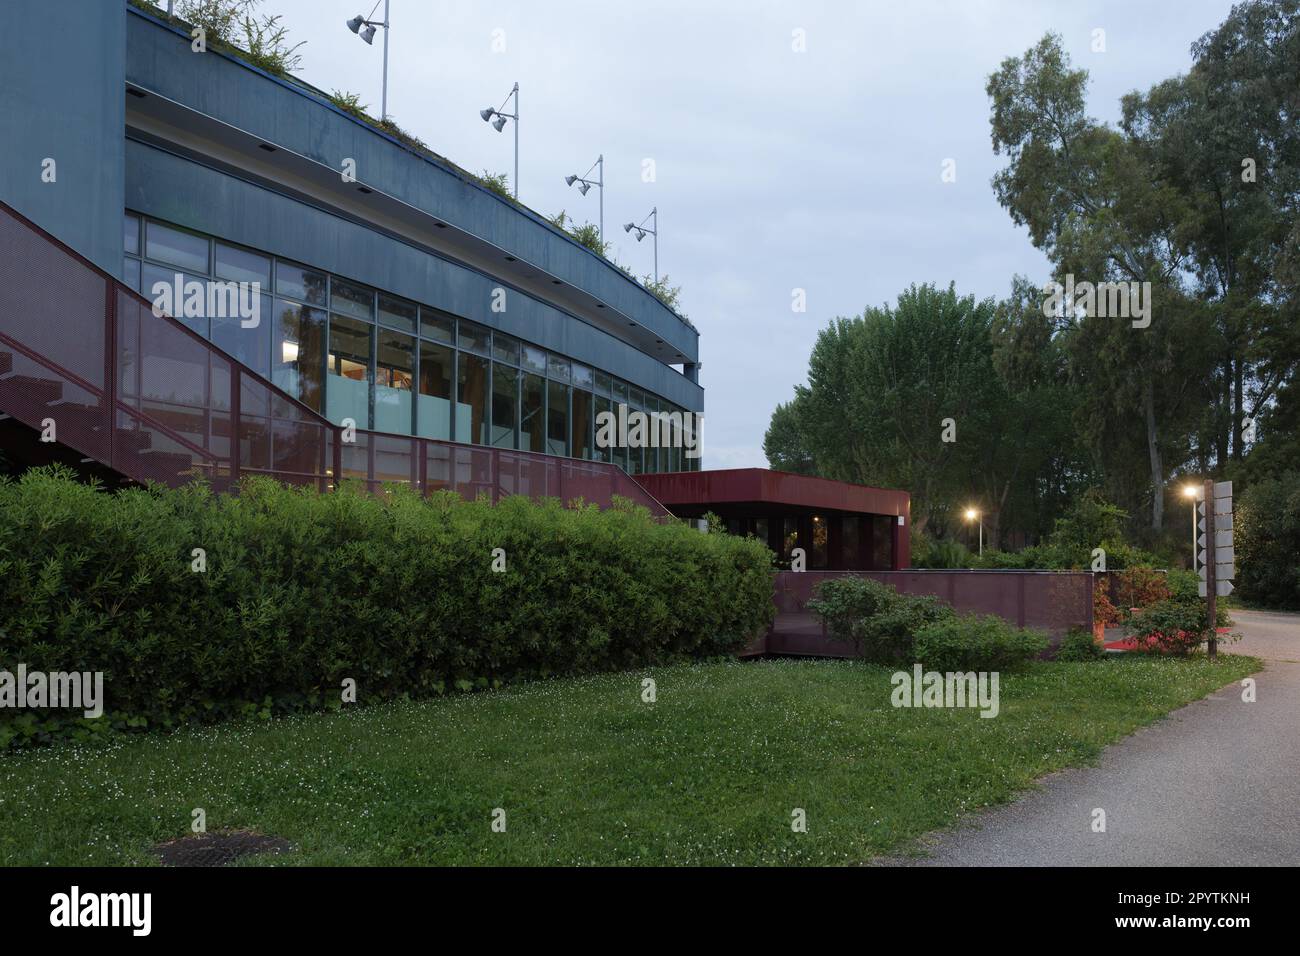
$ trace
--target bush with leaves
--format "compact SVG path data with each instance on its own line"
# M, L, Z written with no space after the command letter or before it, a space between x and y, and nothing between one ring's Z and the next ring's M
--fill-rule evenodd
M1048 650L1049 640L1045 633L1017 627L994 615L981 616L971 614L951 616L924 626L915 632L914 647L915 659L927 669L942 671L1008 671L1021 668Z
M883 663L907 661L912 658L913 634L924 626L954 616L955 612L934 596L901 594L892 587L867 578L846 575L825 580L818 585L816 596L806 605L826 623L828 633L833 639L851 644L856 654L869 661Z
M361 702L495 686L520 679L635 667L732 654L765 629L773 612L769 551L757 541L725 535L703 535L681 522L662 523L629 504L606 510L510 497L495 505L442 491L424 500L405 488L377 497L349 488L325 494L250 478L236 495L215 495L202 486L107 493L57 470L35 469L17 481L0 480L0 670L25 663L30 671L104 671L106 717L85 721L79 711L0 713L0 744L99 734L113 727L164 727L234 715L263 715L340 705L342 681L353 679ZM191 570L196 547L206 552L206 571ZM491 570L495 548L505 551L505 571Z
M1300 610L1300 471L1289 471L1275 477L1269 477L1250 484L1238 500L1234 532L1239 574L1236 582L1241 599L1266 607Z
M1135 613L1130 620L1129 625L1138 652L1184 656L1195 652L1214 634L1208 623L1208 614L1204 602L1167 599L1155 603ZM1226 628L1232 624L1227 611L1221 607L1216 607L1216 628ZM1218 635L1219 642L1231 642L1240 638L1239 634Z
M1055 660L1063 662L1081 662L1105 659L1106 655L1104 648L1089 631L1081 628L1074 628L1069 631L1058 646L1054 656Z

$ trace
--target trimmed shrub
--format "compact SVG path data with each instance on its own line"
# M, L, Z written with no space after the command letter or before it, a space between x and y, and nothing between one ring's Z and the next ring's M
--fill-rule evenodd
M1104 648L1091 633L1084 629L1075 628L1070 630L1060 643L1055 654L1055 660L1063 662L1080 662L1104 659L1106 655Z
M949 671L1008 671L1020 668L1046 651L1049 645L1048 637L1041 632L1014 627L997 616L956 615L927 625L915 632L914 643L915 659L928 670Z
M858 654L868 661L885 663L911 660L913 636L920 627L954 616L955 612L936 597L900 594L893 587L862 577L846 576L824 580L818 587L817 596L806 605L823 619L832 638L852 644Z
M30 671L104 671L106 717L85 721L77 711L0 711L0 743L102 733L112 727L164 727L234 715L257 716L340 705L342 681L355 679L361 702L489 687L524 678L636 667L734 653L767 627L773 614L770 552L755 540L701 533L679 522L661 523L628 503L606 511L510 497L495 505L442 491L425 500L404 488L376 497L352 488L325 495L254 477L235 495L215 495L201 485L106 493L53 469L35 469L16 481L0 479L0 671L24 663ZM191 570L196 547L206 552L206 572ZM493 548L505 551L505 571L492 571Z
M1206 606L1198 599L1193 601L1169 599L1151 605L1134 614L1129 623L1133 638L1137 645L1135 649L1140 652L1186 655L1194 652L1213 635L1208 623ZM1216 627L1228 627L1232 623L1226 610L1218 606L1216 616ZM1239 639L1239 634L1220 635L1219 640L1226 643Z
M1150 567L1135 566L1122 569L1115 575L1114 584L1115 603L1122 619L1127 619L1132 608L1144 608L1170 597L1171 593L1165 578L1165 574Z

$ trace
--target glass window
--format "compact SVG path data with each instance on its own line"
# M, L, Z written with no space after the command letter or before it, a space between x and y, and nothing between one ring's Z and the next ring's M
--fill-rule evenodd
M861 523L859 515L843 515L841 521L841 568L846 569L854 569L860 567L862 554L861 549Z
M330 278L330 308L332 312L339 313L352 317L367 320L374 320L374 292L366 287L336 278Z
M593 454L594 460L608 462L612 460L612 443L617 441L616 426L616 421L612 418L607 419L602 416L613 415L611 400L607 397L598 395L594 399L594 410L597 421L595 428L595 439L593 443ZM600 422L609 422L602 428Z
M769 519L765 517L759 517L754 519L753 524L753 535L761 542L765 545L770 547L770 530Z
M593 456L593 397L590 392L575 388L572 393L572 457L591 460Z
M416 340L413 336L380 328L377 332L375 399L374 417L376 430L401 434L412 434L412 405Z
M827 518L823 515L813 515L811 521L811 553L809 557L809 568L823 570L827 568L828 558L828 525Z
M449 345L455 345L455 323L454 318L436 310L425 307L420 307L421 334L425 337Z
M488 444L487 428L488 360L461 352L458 356L457 367L458 374L457 401L454 439L459 442L467 442L477 444Z
M134 290L140 291L141 267L140 260L131 258L124 258L123 275L123 282Z
M460 349L469 351L486 356L490 354L490 333L488 329L462 320L459 324L459 345Z
M373 327L365 323L339 315L331 315L329 327L329 349L327 365L326 393L327 417L336 424L342 424L344 419L352 419L359 428L370 428L371 353L373 338Z
M521 436L520 447L527 451L545 452L545 414L546 382L540 376L528 373L522 373L521 419Z
M522 350L522 363L523 367L541 374L545 374L547 367L546 353L542 350L529 346L524 346Z
M569 382L571 377L571 367L568 360L551 354L548 358L548 372L551 379L562 382Z
M327 279L325 274L288 261L276 260L276 294L300 300L310 304L323 306L326 301Z
M611 376L599 371L594 372L595 391L601 395L610 395L612 384Z
M493 369L491 444L497 447L516 448L516 428L518 419L519 373L517 369L495 362Z
M450 439L450 417L453 371L453 352L449 347L421 341L419 370L420 386L417 414L418 434L423 437L444 440Z
M264 256L218 242L216 246L215 265L216 277L241 282L258 283L262 291L270 292L271 280L271 261L269 257Z
M173 317L205 338L209 337L209 323L207 317L207 302L208 278L179 272L175 269L144 262L141 269L140 293L163 312Z
M593 386L593 377L591 368L575 363L572 366L572 381L575 386L590 390Z
M565 456L568 452L569 400L569 387L553 380L548 385L547 420L547 454Z
M249 296L241 293L238 297L240 314L228 315L215 314L210 317L212 342L245 366L264 377L269 377L271 357L271 341L273 301L269 295ZM257 313L246 316L242 314L245 306L251 302Z
M321 406L326 320L324 311L283 300L276 300L272 347L272 380L275 385L318 412Z
M123 232L124 253L130 255L140 255L140 241L139 237L140 221L137 216L128 213L124 215Z
M520 344L517 340L497 332L492 335L493 356L497 361L506 362L513 365L519 365L519 356Z
M893 567L893 529L897 520L895 516L881 515L872 516L873 529L872 534L873 568L880 570L887 570Z
M791 553L794 548L803 546L799 539L798 518L793 516L786 516L783 521L782 559L788 563L791 558Z
M379 323L404 331L414 333L417 328L418 309L416 304L380 293L378 297Z
M671 435L663 436L658 414L658 404L656 400L647 395L645 405L647 425L647 439L644 451L645 459L645 469L647 473L656 473L661 470L659 466L660 444L665 444L671 440Z
M620 403L627 404L629 399L629 387L626 382L615 380L613 386L613 394L616 404Z
M191 272L207 275L209 271L209 241L206 237L148 221L146 225L146 256Z

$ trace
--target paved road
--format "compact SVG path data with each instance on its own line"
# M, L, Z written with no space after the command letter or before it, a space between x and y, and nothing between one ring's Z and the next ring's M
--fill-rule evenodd
M1230 650L1264 658L1266 668L1257 675L1257 703L1242 704L1240 684L1230 685L1173 713L1107 749L1096 766L1062 771L1043 779L1042 788L1005 807L976 815L964 826L932 835L922 842L929 857L888 862L905 865L976 866L1025 866L1300 865L1300 614L1234 611L1232 616L1244 638ZM1091 832L1092 809L1106 809L1106 833Z

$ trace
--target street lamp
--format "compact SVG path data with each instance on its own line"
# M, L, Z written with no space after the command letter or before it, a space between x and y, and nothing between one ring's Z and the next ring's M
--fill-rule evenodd
M980 521L980 514L975 508L968 508L965 513L967 522L974 521L978 522L979 532L979 556L982 557L982 521Z
M624 224L625 232L637 231L636 238L638 242L642 241L647 234L653 236L654 254L654 275L656 287L659 283L657 244L657 207L654 207L640 225L630 223ZM654 218L654 228L649 227L644 224Z
M507 120L514 120L515 145L514 170L514 198L518 200L519 188L518 184L519 174L519 84L516 82L500 108L486 108L480 111L481 118L486 122L492 121L492 126L500 133L503 129ZM501 112L509 101L514 97L514 113Z
M388 50L389 25L389 0L383 0L385 13L383 21L374 21L367 17L357 16L345 22L348 28L370 46L372 44L376 28L381 26L385 29L383 63L383 78L381 112L381 120L388 120L387 108ZM378 7L379 0L376 0L375 8L371 9L370 17Z
M1197 499L1202 490L1194 484L1188 484L1182 487L1182 495L1188 499L1191 506L1191 521L1192 545L1191 568L1194 573L1197 569Z
M582 177L575 174L565 177L565 183L571 187L577 182L581 194L585 195L593 185L599 188L599 226L600 238L603 243L603 154L601 154L596 162ZM598 178L594 181L587 178L593 169L599 169Z

